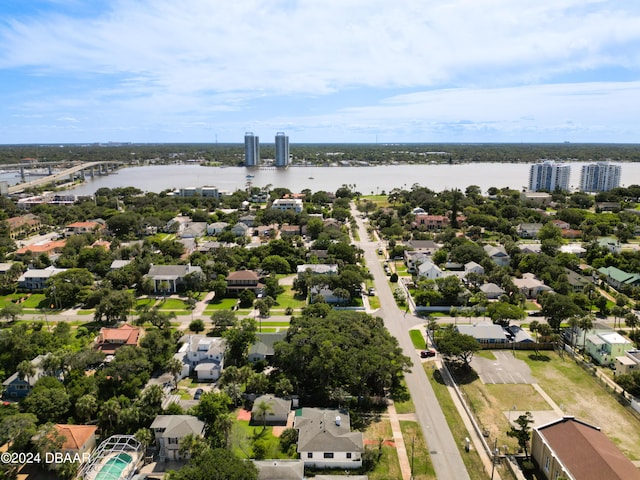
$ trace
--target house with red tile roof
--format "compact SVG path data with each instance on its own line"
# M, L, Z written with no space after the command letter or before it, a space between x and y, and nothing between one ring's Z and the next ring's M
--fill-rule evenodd
M78 234L92 233L104 228L104 225L96 221L85 221L83 222L75 222L70 224L65 227L64 235L67 237Z
M65 439L61 449L62 453L76 454L80 454L81 456L86 453L90 453L96 446L96 435L97 426L93 425L82 425L60 424L56 424L55 428L58 434Z
M99 334L95 341L95 348L100 351L108 355L114 354L117 349L125 345L132 346L137 346L141 333L141 329L128 324L124 324L117 328L109 328L105 327L101 329Z
M51 257L60 253L66 244L66 240L58 240L25 246L18 249L14 254L15 255L19 256L27 254L27 252L32 252L32 254L37 255L44 254Z
M599 428L578 420L573 417L567 416L556 421L538 427L533 430L531 449L532 455L547 480L554 480L558 478L573 478L583 480L640 480L640 471Z

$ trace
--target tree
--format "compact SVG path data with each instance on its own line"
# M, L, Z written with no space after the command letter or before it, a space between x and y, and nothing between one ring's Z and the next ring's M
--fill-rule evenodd
M528 411L525 414L521 415L515 420L516 426L511 426L510 430L507 432L507 436L517 439L519 445L524 451L526 460L529 458L527 447L529 441L531 437L531 430L529 426L533 421L532 413Z
M0 311L0 317L12 321L10 322L15 322L17 318L22 312L22 308L19 304L9 303L3 307Z
M240 301L240 307L243 308L248 308L252 306L254 301L255 301L256 297L255 293L251 290L247 289L244 289L238 296L238 297Z
M28 380L34 376L36 372L35 368L31 361L27 360L23 360L17 365L17 369L18 377L23 380Z
M17 414L5 417L0 422L0 443L5 444L7 442L13 451L25 451L31 438L36 432L36 425L38 420L35 414L28 413L17 413Z
M106 323L111 324L118 322L126 322L127 316L135 304L135 299L131 292L124 290L109 291L102 299L95 310L94 320L98 322L104 320Z
M29 394L22 402L22 407L26 413L32 413L37 416L40 423L52 422L56 423L65 419L70 407L70 398L64 387L58 380L51 377L45 377L38 381L33 389Z
M211 320L213 324L213 328L212 333L215 336L220 336L224 331L236 324L236 316L234 312L229 310L216 310L211 316Z
M249 347L255 343L257 328L255 320L250 318L244 318L237 322L235 326L225 331L222 336L226 339L227 343L226 360L226 364L239 366L245 363Z
M77 399L75 405L75 409L77 417L83 422L85 423L92 419L93 415L97 412L98 408L98 404L96 399L94 395L86 394Z
M446 357L455 358L462 362L465 367L468 369L474 353L480 349L480 344L473 336L460 333L454 330L451 330L444 333L437 341L437 347L440 353Z
M205 327L203 320L199 319L195 319L190 322L189 326L189 330L197 334L200 332L204 331Z
M569 296L560 294L552 294L548 295L545 295L541 301L542 305L541 311L547 319L547 323L551 326L554 331L559 331L562 322L573 316L581 316L583 313L582 309L576 305Z
M498 324L507 327L511 320L523 320L527 315L525 310L515 305L505 302L495 302L488 305L487 312L494 324Z
M588 331L592 329L595 321L595 317L591 314L583 315L580 319L578 325L581 330L582 330L583 334L583 341L582 346L583 350L586 349L586 335Z
M167 480L256 480L258 476L257 469L251 461L247 460L242 460L235 456L231 450L221 449L204 449L200 454L196 454L190 462L178 471L171 471L167 476Z

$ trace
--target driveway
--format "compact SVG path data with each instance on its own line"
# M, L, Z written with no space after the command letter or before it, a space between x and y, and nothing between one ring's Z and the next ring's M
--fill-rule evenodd
M537 383L528 366L524 361L516 359L513 355L511 351L492 351L497 360L491 360L475 355L471 362L471 366L477 373L483 384L532 384Z

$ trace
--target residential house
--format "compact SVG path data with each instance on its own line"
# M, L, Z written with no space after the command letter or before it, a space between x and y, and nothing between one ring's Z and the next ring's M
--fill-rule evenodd
M303 201L298 198L289 199L281 198L273 201L271 208L276 209L283 211L293 211L296 213L301 213L303 210Z
M261 225L253 228L253 236L256 236L260 238L273 238L277 232L277 225Z
M254 363L260 361L270 362L273 358L274 354L274 344L279 341L283 341L286 336L286 332L261 332L256 334L256 342L249 348L248 355L248 361Z
M611 480L640 480L640 471L599 428L578 420L573 417L566 416L560 419L533 429L531 444L531 453L533 458L538 465L546 480L555 480L561 478L588 480L604 479Z
M308 251L305 256L306 256L307 260L314 258L320 260L328 259L330 256L328 252L328 250L322 249L313 249Z
M26 255L30 251L32 255L37 256L43 254L51 258L55 258L62 250L66 244L66 240L58 240L54 241L50 241L24 246L14 252L14 256L18 257Z
M188 415L158 415L151 424L150 428L154 435L160 461L176 461L185 459L189 457L181 457L179 453L179 448L181 440L188 435L192 435L196 437L204 437L205 427L205 423L194 416Z
M499 298L507 292L495 283L486 283L480 286L480 291L484 293L487 299L492 300Z
M257 480L304 480L304 462L301 460L293 460L271 459L269 460L252 460L258 471L258 475Z
M598 273L605 276L605 281L611 286L616 289L620 289L624 286L636 286L640 285L640 274L636 273L628 273L615 267L609 266L611 267L602 267L598 269Z
M582 292L586 286L593 283L592 279L579 274L572 270L565 267L565 272L567 275L568 282L574 292Z
M0 263L0 278L10 273L12 265L14 264L10 263L6 263L2 262L4 263Z
M633 343L618 333L611 331L607 332L602 332L586 336L585 348L588 355L592 357L594 361L601 365L615 365L615 358L624 356L626 352L634 349Z
M34 375L22 378L17 371L14 373L3 382L3 391L2 398L19 399L26 397L40 378L46 375L40 365L42 361L47 355L39 355L30 361L34 368Z
M226 340L220 337L209 337L202 335L186 335L179 340L182 344L178 352L173 356L183 363L183 369L180 376L183 377L187 376L194 372L198 380L216 381L219 377L221 372L224 367L224 356L226 349Z
M245 237L249 236L251 232L251 228L244 223L240 222L237 222L231 229L231 231L235 237Z
M179 237L184 239L189 238L198 238L204 236L207 230L207 222L189 222L185 227L185 228L178 233Z
M565 253L572 254L581 257L586 253L586 249L579 243L570 243L561 245L559 249L560 252Z
M483 248L491 260L499 266L509 266L511 258L507 253L505 249L502 245L495 246L491 245L485 245Z
M407 267L407 271L413 274L417 272L417 267L421 264L425 262L430 261L430 255L426 252L422 251L408 250L404 250L404 262Z
M239 223L245 224L245 225L249 227L253 227L255 226L256 216L251 214L250 214L242 216L238 219Z
M410 240L406 243L408 247L416 251L420 251L429 254L427 255L432 255L441 247L437 243L432 240Z
M510 341L517 343L532 343L535 341L528 332L524 330L518 325L510 325L506 328L507 332L507 336Z
M529 202L533 203L537 205L545 205L551 203L552 195L548 193L544 192L526 191L520 192L520 199L525 202Z
M301 226L299 225L295 225L285 224L280 227L280 233L281 237L292 237L297 236L302 234Z
M123 346L137 346L141 335L142 329L128 324L124 324L117 328L111 328L103 327L96 338L93 347L107 355L111 355L115 354L116 350Z
M259 425L286 426L289 413L291 410L291 401L271 395L263 395L255 398L251 412L251 424ZM266 411L262 410L263 403L267 407Z
M314 303L317 296L321 296L325 302L329 304L333 304L344 303L345 299L337 297L329 287L325 285L313 285L310 290L310 303Z
M185 277L190 274L197 272L203 273L200 266L192 266L191 264L183 265L155 265L151 264L148 273L144 276L152 280L154 287L154 292L158 293L171 294L176 293L180 287L185 284Z
M449 217L441 215L434 215L424 214L416 214L414 220L411 225L415 228L422 230L435 230L444 228L448 226L450 222Z
M619 254L621 251L621 244L619 240L615 238L609 237L600 237L598 241L599 246L607 249L610 253L615 254Z
M38 216L31 214L27 214L19 216L6 219L9 229L9 235L11 239L23 238L38 232L42 226L42 224Z
M338 264L304 264L297 266L297 275L299 279L304 273L309 273L315 275L336 275L338 272Z
M616 212L620 211L621 207L620 203L618 202L596 202L595 206L596 212Z
M636 370L640 369L640 350L627 350L624 356L616 357L615 362L615 370L614 372L616 376L630 373Z
M436 265L429 260L417 266L417 275L422 278L429 279L434 279L442 277L443 273L441 269Z
M132 262L132 260L113 260L112 264L111 262L110 270L117 270L126 266Z
M551 288L544 284L541 280L537 279L533 273L524 273L521 278L514 278L513 283L519 290L523 294L530 299L536 299L540 293L553 291Z
M86 454L90 454L96 447L96 432L98 427L94 425L82 425L60 424L55 424L54 428L59 436L64 439L60 452L64 454L68 454L73 457L77 455L79 458L83 458Z
M454 328L461 334L469 335L476 339L480 343L484 344L507 343L507 336L504 330L500 325L496 325L492 323L485 322L469 325L458 325Z
M556 227L561 229L562 230L566 230L571 228L571 225L567 222L557 219L553 220L550 222Z
M522 238L537 238L539 232L543 225L540 223L522 223L517 226L516 230L518 235Z
M219 234L223 232L229 225L227 222L215 222L208 225L206 230L208 235L214 236Z
M351 432L349 412L345 410L310 408L302 408L296 412L293 428L298 429L298 439L297 450L300 457L304 462L305 467L314 468L355 469L362 467L362 454L364 450L363 434L359 432Z
M254 270L239 270L237 271L231 272L226 276L227 286L227 293L237 295L242 291L247 289L251 290L255 293L260 293L264 287L264 284L260 283L260 277Z
M70 224L66 226L64 232L64 236L67 237L79 234L94 233L104 228L104 224L97 221L86 221L82 222L75 222Z
M18 279L18 287L19 289L35 291L38 290L43 290L46 288L46 284L49 279L58 274L67 270L50 266L43 269L30 269L23 273Z
M465 275L466 275L470 273L475 273L480 275L484 275L485 271L483 267L479 264L473 261L465 263L464 265L464 269Z
M523 254L537 254L541 253L542 249L541 248L541 243L523 243L518 245L518 247Z

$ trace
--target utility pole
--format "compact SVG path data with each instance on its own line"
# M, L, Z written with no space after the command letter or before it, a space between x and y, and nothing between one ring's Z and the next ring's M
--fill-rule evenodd
M498 449L497 448L497 436L494 442L494 446L492 460L492 465L491 480L493 480L494 476L495 466L497 458Z
M414 478L414 452L415 434L412 439L411 450L411 480L415 479Z

